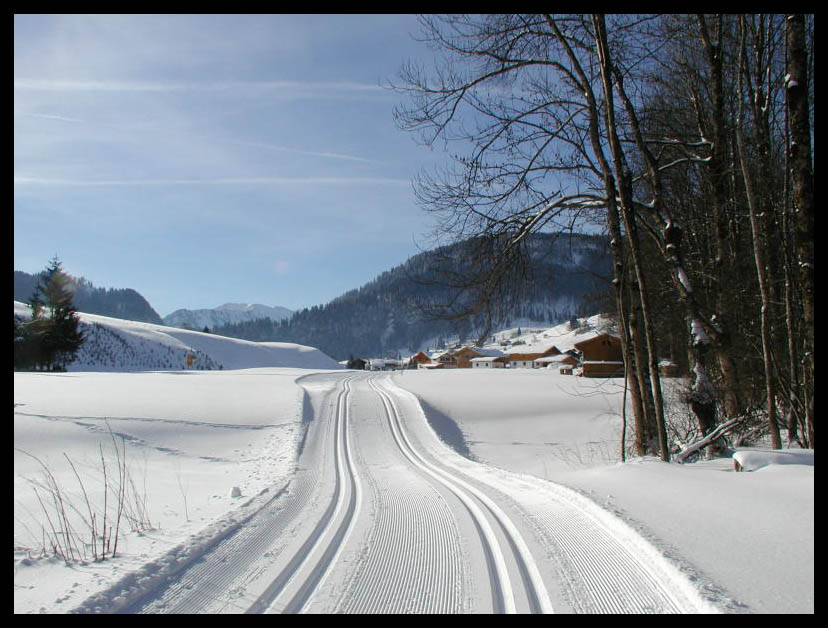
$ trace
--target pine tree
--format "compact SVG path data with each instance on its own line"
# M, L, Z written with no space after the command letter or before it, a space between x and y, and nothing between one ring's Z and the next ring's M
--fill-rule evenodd
M79 328L79 318L72 302L73 295L71 278L63 271L61 261L55 256L41 277L29 301L32 312L31 320L24 322L15 322L15 368L61 371L65 371L68 364L74 360L83 340L83 335Z

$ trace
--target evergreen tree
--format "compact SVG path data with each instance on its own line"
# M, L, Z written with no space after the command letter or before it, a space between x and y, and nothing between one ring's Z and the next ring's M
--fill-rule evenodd
M71 278L63 271L61 261L55 256L50 262L29 300L29 304L32 309L32 315L29 321L15 320L15 347L14 368L60 371L65 371L68 364L74 360L83 340L83 335L79 328L79 319L72 300Z

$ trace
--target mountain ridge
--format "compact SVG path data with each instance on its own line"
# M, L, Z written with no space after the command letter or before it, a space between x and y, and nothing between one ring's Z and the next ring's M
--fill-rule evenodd
M279 321L292 315L292 310L279 306L269 306L261 304L231 303L226 303L214 308L197 309L193 310L184 308L175 311L162 318L163 322L167 326L200 330L205 328L212 329L225 325L263 318Z
M404 352L413 352L443 343L450 338L459 340L474 339L486 325L472 316L453 320L427 313L428 304L453 301L452 289L443 284L441 269L435 259L444 262L449 275L462 275L467 263L462 245L427 251L416 255L358 288L350 290L327 303L297 311L289 318L278 322L262 319L226 325L212 329L215 333L259 342L268 341L294 342L316 346L339 361L354 356L391 356ZM612 268L606 237L580 234L534 234L527 243L529 266L523 279L515 277L514 291L509 294L510 301L503 304L503 324L530 324L548 327L574 318L592 315L607 307L590 301L611 289Z
M80 311L122 319L158 324L162 324L162 319L145 298L135 290L130 288L98 288L85 278L69 276L72 282L71 287L73 291L73 306ZM13 286L14 300L27 304L44 272L33 274L15 270Z

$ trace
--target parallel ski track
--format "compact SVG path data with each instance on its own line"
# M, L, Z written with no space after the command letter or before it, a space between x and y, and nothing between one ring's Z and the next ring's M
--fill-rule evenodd
M336 477L334 494L326 511L310 535L288 564L245 613L260 613L266 611L275 604L287 589L291 586L291 596L281 609L282 614L300 613L324 579L342 548L357 516L361 497L360 483L354 469L348 433L348 399L350 395L352 377L344 381L337 398L334 437L334 452ZM344 508L344 514L337 524Z
M519 571L531 613L552 613L553 609L546 589L532 555L518 530L506 514L486 495L457 476L449 473L426 460L412 445L403 427L400 415L392 396L378 385L374 377L367 382L381 398L394 439L401 452L418 468L449 490L462 502L474 520L487 554L493 598L493 613L518 613L512 582L508 572L505 553L484 511L488 511L497 523L508 544L509 550Z
M657 613L661 614L711 612L711 607L703 601L681 574L653 547L625 524L570 489L538 486L539 492L530 499L517 502L509 495L509 483L498 482L490 487L521 514L522 519L534 528L537 537L560 557L563 577L570 583L577 598L574 602L579 612L600 613Z
M633 548L627 548L611 533L575 507L565 504L557 503L531 509L540 526L540 533L554 542L578 575L580 601L588 612L609 613L650 613L669 614L689 612L685 602L678 599L665 582L665 575L655 573L656 560L651 568L646 562L646 558L636 555Z
M238 587L240 578L249 580L260 572L256 570L246 574L260 557L281 537L308 505L319 480L317 467L311 465L296 474L286 491L282 490L235 532L210 549L197 561L180 573L165 587L120 612L125 613L146 613L191 614L203 612L207 609L213 612L220 612L233 607L235 602L229 588Z
M365 466L363 475L371 487L376 507L372 516L370 538L351 580L352 584L343 594L335 612L367 614L412 614L461 613L464 609L462 604L463 582L463 562L460 550L461 542L454 517L448 505L428 479L423 477L413 468L386 473L387 465L380 464L372 468ZM371 460L396 460L398 453L387 451L388 459L373 450ZM383 440L389 436L384 429L376 435ZM375 443L369 439L365 446L374 447Z

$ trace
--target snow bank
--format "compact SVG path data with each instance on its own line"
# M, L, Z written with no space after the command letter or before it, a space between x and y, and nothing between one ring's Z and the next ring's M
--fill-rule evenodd
M744 449L738 451L733 454L732 458L739 466L741 471L755 471L771 465L803 465L814 466L814 450L776 450L754 449Z

